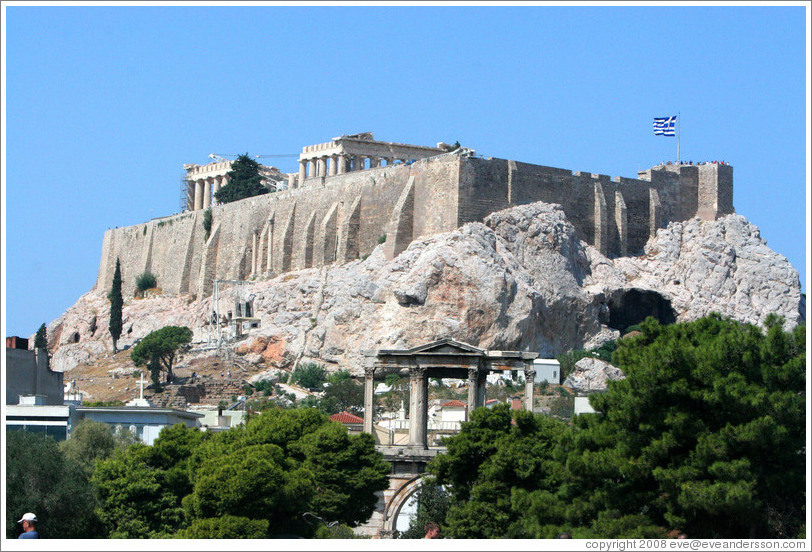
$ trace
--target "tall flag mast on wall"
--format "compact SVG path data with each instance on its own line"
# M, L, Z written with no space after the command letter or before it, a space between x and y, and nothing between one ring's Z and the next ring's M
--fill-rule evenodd
M680 142L679 113L677 116L659 117L654 118L653 126L654 134L660 136L677 136L677 164L680 164ZM675 124L677 129L675 134Z

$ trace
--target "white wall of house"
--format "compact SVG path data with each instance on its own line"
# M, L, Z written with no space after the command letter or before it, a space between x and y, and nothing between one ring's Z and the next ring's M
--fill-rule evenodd
M534 382L539 383L546 381L551 384L561 384L561 374L559 362L555 359L540 359L538 358L533 360L533 366L536 372Z
M589 396L575 396L574 399L574 413L575 415L587 413L594 413L596 412L592 407L589 402Z

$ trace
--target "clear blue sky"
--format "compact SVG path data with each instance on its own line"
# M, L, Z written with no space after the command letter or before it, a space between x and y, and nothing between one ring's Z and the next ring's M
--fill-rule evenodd
M104 230L178 212L182 163L206 163L208 153L297 154L303 147L346 133L373 131L377 139L425 145L458 141L484 155L614 176L636 177L637 171L676 157L676 139L653 136L652 117L681 113L681 151L683 160L724 160L734 166L734 207L759 227L773 249L788 257L806 283L807 130L806 15L805 7L531 7L311 7L75 7L6 5L4 230L5 252L4 334L26 336L60 315L95 284ZM296 169L295 158L265 159L287 173Z

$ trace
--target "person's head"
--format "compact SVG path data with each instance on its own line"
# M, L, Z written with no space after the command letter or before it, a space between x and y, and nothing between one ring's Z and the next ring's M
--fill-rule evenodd
M24 532L35 530L37 521L37 516L33 513L28 512L24 514L18 522L21 525Z
M424 527L425 534L425 538L433 539L439 537L440 533L440 529L437 523L431 522L427 522Z
M566 532L562 532L556 537L559 539L570 539L572 538L570 534Z

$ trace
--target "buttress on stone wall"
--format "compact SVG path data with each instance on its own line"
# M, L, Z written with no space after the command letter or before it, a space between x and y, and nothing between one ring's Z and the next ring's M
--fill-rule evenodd
M732 166L717 164L660 166L640 172L638 179L583 173L507 160L449 153L404 164L376 167L342 174L317 176L306 180L298 187L212 207L213 225L206 239L201 209L105 232L96 289L107 290L111 285L116 259L120 259L124 294L133 294L136 276L146 271L154 273L164 294L211 295L214 279L268 278L288 271L351 261L370 253L386 235L384 250L389 259L397 255L414 239L452 230L467 222L480 221L490 213L512 206L540 201L560 204L582 240L611 257L640 254L650 236L671 221L686 220L695 216L710 220L732 212Z

